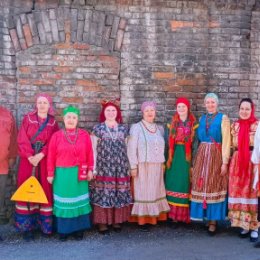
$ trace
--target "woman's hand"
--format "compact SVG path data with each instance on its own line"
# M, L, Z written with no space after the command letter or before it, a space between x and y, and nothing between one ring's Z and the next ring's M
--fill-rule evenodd
M131 176L133 177L137 177L138 171L137 169L131 169Z
M93 173L90 169L87 174L87 180L90 181L93 179Z
M47 177L47 180L49 184L52 184L53 182L54 177Z
M220 174L221 176L225 176L227 174L228 170L228 165L226 164L222 164L221 169L221 173Z
M36 167L41 160L42 160L44 156L45 155L41 152L37 154L28 158L29 162L34 166Z

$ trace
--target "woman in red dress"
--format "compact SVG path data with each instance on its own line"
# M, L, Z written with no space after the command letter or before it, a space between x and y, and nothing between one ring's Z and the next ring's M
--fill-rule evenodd
M231 161L229 171L229 196L228 200L229 216L232 227L240 227L241 229L240 237L245 238L250 236L250 240L253 242L257 241L258 237L258 228L257 209L258 205L257 192L253 187L254 177L253 166L250 161L251 157L251 152L254 146L254 137L257 129L258 121L254 114L254 105L251 99L245 98L241 100L239 107L239 119L233 123L231 129L232 141L232 145L234 152Z
M52 188L47 179L47 154L49 141L53 133L59 129L58 125L55 120L51 97L46 94L39 94L36 98L36 109L26 115L23 119L18 135L18 147L20 159L17 180L17 186L20 187L28 178L32 176L33 167L36 167L35 175L42 186L48 200L48 204L43 204L31 203L28 205L23 202L17 202L15 208L15 225L18 231L23 233L24 240L28 241L33 239L33 235L32 231L40 229L43 234L48 235L52 234Z

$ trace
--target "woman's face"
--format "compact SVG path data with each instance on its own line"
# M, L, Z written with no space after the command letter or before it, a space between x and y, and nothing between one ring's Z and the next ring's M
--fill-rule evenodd
M64 119L65 128L68 129L75 129L77 127L78 121L78 115L72 112L68 112L64 117L63 119Z
M180 117L187 117L188 113L188 107L183 103L178 103L177 108L177 112Z
M241 103L239 110L239 117L244 120L249 119L251 115L252 109L251 103L250 103L246 101L245 101Z
M207 98L205 101L205 106L208 113L216 113L217 111L218 104L216 100L217 99L211 98Z
M117 116L117 111L115 107L113 106L109 106L105 109L104 113L106 120L111 121L115 121Z
M148 106L144 109L143 114L143 119L146 121L151 123L154 122L154 121L156 114L155 108L151 106Z
M43 97L39 97L36 102L36 105L38 113L43 114L47 114L49 110L50 106L49 101L48 102L47 98Z

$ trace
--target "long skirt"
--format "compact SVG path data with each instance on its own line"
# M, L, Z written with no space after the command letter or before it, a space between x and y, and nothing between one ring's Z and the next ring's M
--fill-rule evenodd
M184 145L176 145L175 148L174 156L171 167L166 171L165 181L167 198L170 207L170 211L168 217L174 220L189 223L190 221L189 201L190 193L190 163L186 161L185 150Z
M78 231L82 231L91 227L91 223L90 218L91 208L89 198L89 188L88 181L78 181L78 167L74 167L66 168L57 167L55 172L55 176L53 184L54 200L54 204L53 213L55 217L57 233L64 234L69 234Z
M227 208L227 197L228 175L222 176L219 174L221 173L222 159L221 147L217 144L211 143L201 143L198 150L194 163L192 178L191 201L191 219L200 221L205 220L213 220L211 221L223 220L226 218Z
M53 199L52 190L52 185L48 184L47 177L46 158L43 158L36 169L36 177L40 183L44 191L48 201L48 204L30 203L28 204L24 202L17 202L15 206L15 223L16 229L20 232L26 232L30 231L39 230L45 234L52 234L53 219L52 212ZM32 176L32 171L33 167L29 162L27 158L21 158L17 178L17 184L18 188L30 177Z
M105 208L95 205L93 205L93 220L94 224L106 224L110 225L115 224L120 224L124 222L128 221L129 217L131 214L131 205L120 208Z
M231 161L229 172L229 188L228 207L229 211L228 215L231 222L231 226L236 227L240 227L246 230L256 230L258 227L257 213L258 209L258 205L257 190L253 188L254 177L253 168L251 162L249 165L248 174L243 176L239 170L238 161L238 152L236 151L233 155Z
M162 163L139 163L138 166L138 175L133 180L133 192L134 202L129 222L138 222L139 225L150 224L156 225L158 221L163 221L167 219L167 213L170 209L166 199L166 194L164 182L164 172Z

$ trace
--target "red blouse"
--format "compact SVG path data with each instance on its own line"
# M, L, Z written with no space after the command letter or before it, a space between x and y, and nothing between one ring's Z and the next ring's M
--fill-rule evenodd
M46 119L37 118L37 114L38 113L34 112L26 115L23 120L18 134L18 141L17 139L18 144L19 156L27 158L34 155L34 151L31 145L31 139L37 132L40 126L45 120ZM58 125L53 116L49 115L49 120L46 126L39 135L38 135L34 141L34 144L36 141L40 141L45 144L41 151L45 156L47 155L48 147L48 143L52 134L58 130L59 129Z
M87 131L82 129L78 129L78 135L76 138L76 142L74 143L75 139L74 135L72 139L71 133L67 130L67 138L63 129L61 129L53 135L51 139L49 144L48 155L47 167L48 173L48 177L54 177L55 167L71 167L79 165L83 163L86 163L88 167L88 170L93 170L94 161L92 145L90 137Z

